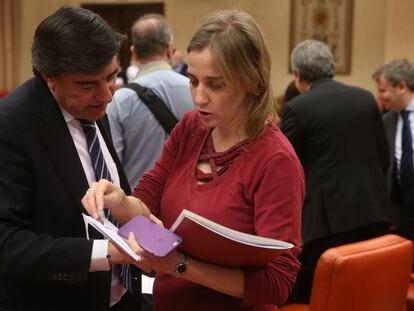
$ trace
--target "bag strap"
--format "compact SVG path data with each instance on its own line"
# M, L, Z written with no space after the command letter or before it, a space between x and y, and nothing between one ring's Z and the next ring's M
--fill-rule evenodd
M150 89L141 85L137 83L130 83L124 87L134 90L151 112L163 128L167 134L170 134L175 125L179 122L162 100Z

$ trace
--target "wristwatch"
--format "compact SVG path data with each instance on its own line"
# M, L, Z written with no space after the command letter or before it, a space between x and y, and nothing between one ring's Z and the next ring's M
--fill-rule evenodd
M173 277L180 277L186 272L188 263L188 258L185 256L177 263L176 268L173 274Z

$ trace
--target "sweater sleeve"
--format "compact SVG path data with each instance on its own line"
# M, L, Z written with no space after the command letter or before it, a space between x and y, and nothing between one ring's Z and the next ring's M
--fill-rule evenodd
M298 159L295 155L287 152L274 156L268 161L259 175L254 195L255 229L257 235L263 236L290 242L296 245L300 244L301 224L301 211L304 194L304 181L303 172ZM297 258L300 252L300 247L295 247L281 255L262 268L245 269L245 291L244 304L272 304L281 305L286 301L294 285L300 264Z

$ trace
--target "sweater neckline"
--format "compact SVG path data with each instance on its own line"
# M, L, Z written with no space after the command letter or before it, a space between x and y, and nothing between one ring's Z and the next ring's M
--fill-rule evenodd
M202 181L208 183L216 179L229 169L233 164L241 155L245 149L245 146L249 144L252 141L249 139L242 140L223 152L217 152L214 147L212 136L210 130L210 135L208 135L204 145L201 149L200 155L198 158L197 163L203 162L209 164L211 169L211 173L206 173L202 171L196 166L196 171L195 176L198 182Z
M243 157L251 150L251 146L258 139L252 140L251 139L242 141L233 146L223 153L229 152L228 151L240 145L243 149L237 158L235 158L233 162L223 173L218 175L217 177L210 181L205 183L200 183L198 182L196 173L197 169L197 165L202 154L204 146L206 145L207 141L211 135L212 128L210 128L205 134L202 140L202 142L199 146L194 159L192 167L191 174L193 185L194 188L198 190L206 190L211 188L215 186L223 180L228 175L234 170L238 168L243 161Z

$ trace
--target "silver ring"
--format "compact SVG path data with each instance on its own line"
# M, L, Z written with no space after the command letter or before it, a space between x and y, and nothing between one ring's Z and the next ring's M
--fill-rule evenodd
M90 191L96 190L95 189L95 188L88 188L86 192L87 195Z

